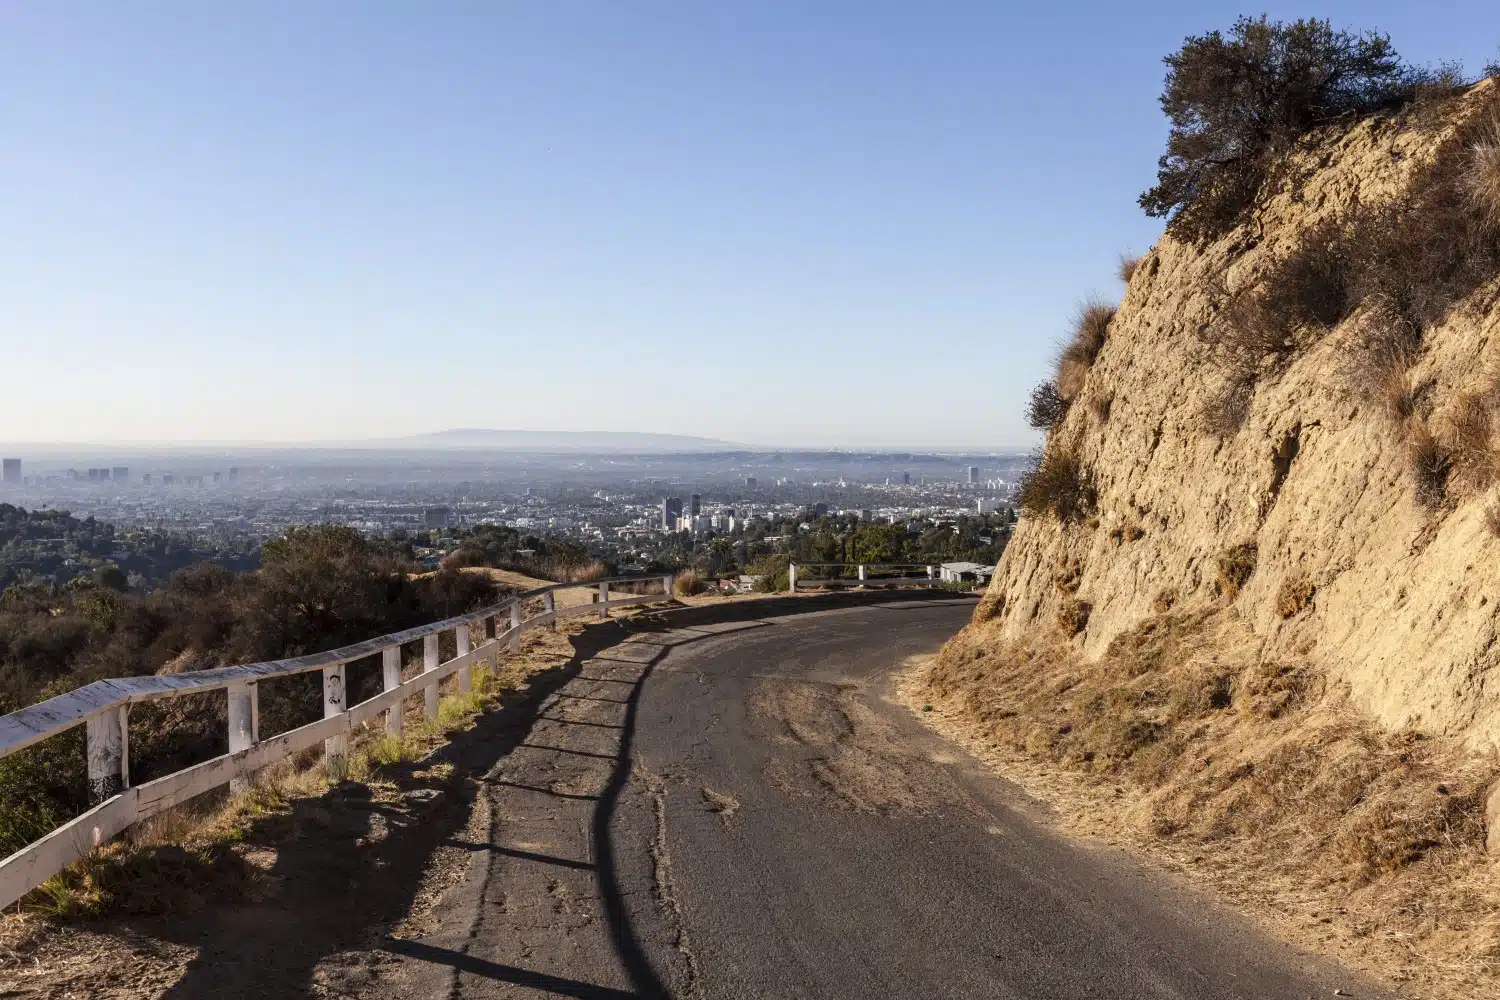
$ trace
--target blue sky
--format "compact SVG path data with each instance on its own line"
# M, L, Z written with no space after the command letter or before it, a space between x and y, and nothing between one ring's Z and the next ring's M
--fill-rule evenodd
M1164 141L1160 60L1187 35L1230 24L1243 7L1221 3L1065 4L808 2L260 3L44 3L0 5L0 441L341 441L463 427L684 432L756 444L1008 447L1032 442L1020 413L1080 297L1120 293L1112 272L1119 253L1147 249L1161 230L1136 207ZM1339 25L1386 30L1408 61L1463 60L1472 71L1500 54L1500 7L1475 1L1271 6L1272 17L1329 16Z

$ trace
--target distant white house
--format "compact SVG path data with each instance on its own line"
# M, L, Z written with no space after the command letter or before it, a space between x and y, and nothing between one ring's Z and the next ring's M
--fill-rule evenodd
M995 570L995 565L984 565L972 562L951 562L940 564L940 579L944 582L966 582L987 583Z

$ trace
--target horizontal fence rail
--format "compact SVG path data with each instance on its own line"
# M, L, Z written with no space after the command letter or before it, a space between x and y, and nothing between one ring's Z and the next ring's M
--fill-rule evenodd
M941 582L936 565L921 563L862 563L809 562L789 564L789 590L795 594L799 586L806 587L847 586L870 587L932 586ZM826 569L832 568L847 569L857 569L856 577L832 577L821 579L802 578L798 571L811 568ZM879 569L910 570L923 570L924 574L907 576L900 575L890 576L871 575L869 571Z
M422 693L426 718L437 718L439 682L455 674L461 692L472 688L472 666L505 647L519 653L522 633L567 617L590 614L606 618L611 608L672 599L673 574L613 577L584 583L558 584L519 593L492 607L336 649L295 658L177 674L103 680L0 717L0 759L81 724L85 727L91 809L0 862L0 907L8 906L61 870L137 822L226 784L242 787L249 774L321 742L331 775L339 776L345 772L348 735L359 726L383 714L388 732L400 734L405 700ZM224 690L228 700L228 753L139 785L131 786L129 772L129 710L133 704ZM322 719L264 740L260 740L258 682L316 671L322 670L325 715ZM345 704L345 665L380 655L384 691L351 707ZM423 671L401 681L401 646L419 640L423 643ZM560 590L583 588L598 589L594 602L558 608L555 595ZM610 584L659 583L664 592L611 596ZM439 663L440 634L454 632L456 656ZM525 603L541 598L542 612L523 618ZM480 642L474 643L474 623L481 623Z

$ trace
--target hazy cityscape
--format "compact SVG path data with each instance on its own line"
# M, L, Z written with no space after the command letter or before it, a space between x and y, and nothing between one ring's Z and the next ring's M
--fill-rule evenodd
M764 540L779 525L826 517L905 526L912 533L1008 511L1017 480L1031 461L1025 454L960 455L839 451L621 453L491 451L472 449L258 449L216 452L187 450L156 452L102 449L86 452L59 449L5 456L0 503L35 511L53 511L105 523L125 534L154 533L187 550L252 567L259 544L301 524L343 524L371 537L410 540L416 557L435 564L466 530L489 524L511 528L523 536L569 540L616 566L659 563L669 548L678 562L716 538ZM127 550L118 546L94 557L58 549L53 560L11 559L13 575L27 569L58 580L104 560L126 565Z

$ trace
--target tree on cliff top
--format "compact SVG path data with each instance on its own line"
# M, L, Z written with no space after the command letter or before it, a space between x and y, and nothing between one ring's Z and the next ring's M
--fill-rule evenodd
M1239 221L1278 158L1285 155L1298 138L1319 127L1391 107L1409 95L1419 75L1403 66L1386 35L1370 32L1359 35L1333 29L1327 20L1310 19L1284 23L1242 16L1226 35L1218 31L1186 39L1181 49L1164 60L1168 68L1161 104L1171 123L1166 153L1159 160L1157 184L1139 197L1143 209L1153 217L1171 217L1169 231L1182 238L1196 241L1220 235Z

